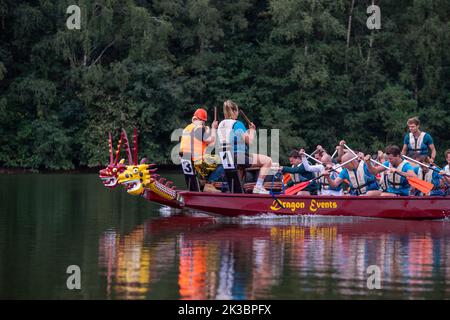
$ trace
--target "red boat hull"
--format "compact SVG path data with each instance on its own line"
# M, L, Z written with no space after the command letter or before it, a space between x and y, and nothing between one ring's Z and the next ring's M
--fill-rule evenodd
M235 194L223 193L219 194L215 193L193 192L180 192L185 207L229 217L242 216L253 216L268 213L276 215L309 215L332 216L353 216L400 219L442 219L450 215L450 197L367 197L345 196L340 197L324 196L295 196L277 195L280 205L269 195Z
M160 204L168 206L174 208L181 209L181 207L178 201L174 199L173 200L169 200L160 196L157 194L147 189L143 195L143 197L149 201L155 202Z

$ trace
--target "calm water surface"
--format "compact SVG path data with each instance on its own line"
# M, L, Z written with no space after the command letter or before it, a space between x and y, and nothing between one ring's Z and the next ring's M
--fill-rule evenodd
M436 299L450 298L450 221L425 222L346 218L328 219L319 217L290 219L242 219L238 220L214 219L202 214L187 212L175 212L148 202L142 198L129 196L120 188L113 190L105 189L95 174L24 174L20 175L0 175L0 298L15 299L281 299L375 299L379 298ZM66 285L68 265L78 265L81 269L81 290L68 290ZM367 289L367 268L371 265L378 265L381 271L381 290ZM164 174L182 185L180 177Z

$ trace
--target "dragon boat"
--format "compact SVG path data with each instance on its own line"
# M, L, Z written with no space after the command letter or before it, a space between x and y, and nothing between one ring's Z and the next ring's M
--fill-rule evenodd
M181 190L175 186L173 182L165 179L156 174L157 168L155 164L147 164L145 158L138 162L137 147L137 133L134 129L132 153L126 132L122 129L115 156L112 144L111 133L108 138L110 161L108 166L100 171L100 177L104 185L109 188L116 188L119 184L124 186L128 194L143 197L147 200L174 208L185 208L198 210L211 214L229 217L244 216L254 216L265 214L280 216L306 215L331 216L352 216L379 218L426 220L435 219L443 219L450 216L450 197L425 196L419 197L378 197L344 196L307 196L276 194L267 195L243 193L222 193L200 192ZM120 150L123 143L128 159L128 165L123 158L119 161ZM251 189L252 183L249 188L244 186L245 191ZM275 188L280 189L279 184Z

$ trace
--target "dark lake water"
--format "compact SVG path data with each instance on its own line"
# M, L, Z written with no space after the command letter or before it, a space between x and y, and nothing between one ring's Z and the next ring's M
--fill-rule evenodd
M450 299L450 221L407 221L349 218L326 218L322 217L281 219L215 219L203 214L188 212L175 212L148 202L142 198L129 196L120 188L113 190L106 189L95 174L23 174L19 175L0 175L0 298L7 299L379 299ZM78 265L81 271L81 290L68 290L66 283L69 276L66 272L69 265ZM369 289L374 274L372 270L379 271L380 289ZM182 186L180 177L163 174L177 181Z

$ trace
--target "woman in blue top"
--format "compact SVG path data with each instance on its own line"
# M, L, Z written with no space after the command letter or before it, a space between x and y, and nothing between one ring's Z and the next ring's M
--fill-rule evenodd
M380 196L408 196L410 193L410 186L406 177L416 177L414 170L410 163L402 159L400 149L398 146L393 145L386 148L387 161L383 164L391 169L386 172L387 176L387 192L382 192ZM370 172L375 175L382 172L386 171L387 169L381 166L372 166L372 164L369 157L366 157L365 160Z
M429 148L431 151L431 163L433 163L436 156L436 149L431 136L427 133L420 131L420 121L418 117L413 117L408 120L407 123L410 132L406 134L403 144L401 155L407 155L414 156L414 154L418 154L428 156L429 154Z
M252 193L265 194L269 194L269 191L264 188L263 182L272 165L272 161L271 158L265 155L257 154L250 154L248 150L248 145L252 143L255 137L256 132L256 128L254 124L250 123L248 131L245 126L241 121L237 120L239 113L239 108L237 104L230 100L225 101L223 106L224 114L224 120L219 123L218 132L220 146L220 150L226 151L230 151L235 165L249 165L252 167L261 167L258 178L258 179ZM224 164L224 168L226 169L228 165Z

